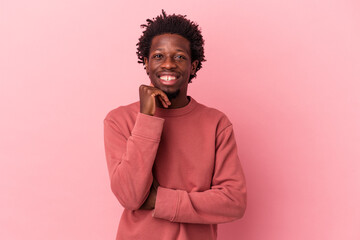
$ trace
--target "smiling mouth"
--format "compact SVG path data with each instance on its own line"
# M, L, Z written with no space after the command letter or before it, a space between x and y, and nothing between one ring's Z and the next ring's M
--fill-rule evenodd
M171 81L176 79L176 77L174 76L166 75L162 75L164 76L160 76L160 80L161 79L165 81Z

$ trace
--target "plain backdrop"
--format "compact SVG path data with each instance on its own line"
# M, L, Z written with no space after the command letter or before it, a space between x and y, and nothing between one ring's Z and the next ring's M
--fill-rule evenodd
M137 64L136 45L146 19L158 16L163 8L168 13L183 14L200 25L205 41L206 61L189 87L189 94L199 102L223 111L234 124L240 159L246 175L248 190L248 207L244 218L235 222L219 225L219 240L243 239L248 240L356 240L360 239L360 147L360 13L360 2L356 0L319 0L185 1L175 1L25 0L0 0L0 235L0 239L114 240L122 209L110 189L103 144L103 119L111 109L137 101L139 85L150 83L141 64Z

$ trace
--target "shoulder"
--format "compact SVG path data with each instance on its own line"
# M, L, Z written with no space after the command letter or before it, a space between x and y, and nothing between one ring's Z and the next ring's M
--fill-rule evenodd
M204 121L211 122L212 125L216 126L216 131L219 133L226 128L233 125L232 124L232 123L225 113L216 108L207 106L207 105L200 103L198 103L198 105L196 109L198 114L199 114L201 119L204 119Z
M109 111L106 115L104 119L104 121L106 120L116 122L114 123L131 122L135 121L137 115L139 111L139 101L136 102L134 102L127 105L123 105Z

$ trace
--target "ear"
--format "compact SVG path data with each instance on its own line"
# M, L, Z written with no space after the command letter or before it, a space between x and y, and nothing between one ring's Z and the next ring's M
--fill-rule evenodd
M145 56L144 58L145 68L147 75L149 75L148 66L148 60Z
M194 60L191 64L191 75L194 75L196 72L197 67L199 62L199 60Z

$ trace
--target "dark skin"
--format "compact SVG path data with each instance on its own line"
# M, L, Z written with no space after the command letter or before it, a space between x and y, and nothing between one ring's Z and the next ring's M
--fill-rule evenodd
M139 88L140 108L140 112L147 115L154 116L157 107L170 109L183 107L187 105L189 101L187 97L187 89L190 75L195 74L198 63L198 60L191 61L191 57L190 42L185 38L176 34L162 34L153 38L148 58L145 58L145 64L146 72L150 79L151 83L149 86L145 85L141 85ZM148 197L141 207L140 209L146 210L150 210L155 208L157 189L159 184L155 178L154 178ZM165 93L174 93L178 91L178 96L170 100Z

